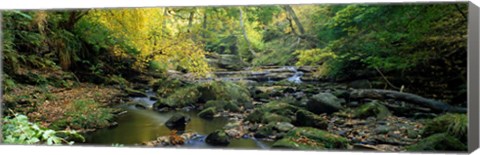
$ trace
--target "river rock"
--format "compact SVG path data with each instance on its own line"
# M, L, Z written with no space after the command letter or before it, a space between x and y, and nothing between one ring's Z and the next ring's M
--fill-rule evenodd
M267 103L256 109L245 118L246 122L247 121L258 123L262 123L267 124L271 122L290 122L293 120L295 113L299 108L291 105L290 104L278 101L273 101L268 103Z
M153 109L158 110L156 111L161 111L161 109L164 110L171 108L170 105L167 104L164 100L165 99L160 99L156 101L153 105Z
M383 105L379 103L379 101L374 100L374 101L364 104L356 109L355 109L354 113L354 117L356 118L360 118L375 117L378 119L383 119L391 115L390 111Z
M341 102L337 97L330 93L319 93L319 94L312 96L310 100L307 103L307 108L308 110L317 114L325 113L330 114L338 111L342 109Z
M165 124L169 129L175 129L179 130L185 129L186 124L190 121L190 118L184 114L176 113L171 117L169 118Z
M217 61L211 61L211 63L217 63L215 64L221 68L223 68L231 70L241 70L244 66L245 68L245 64L237 55L229 54L220 54L222 55L218 55L218 57Z
M288 122L277 122L275 126L275 129L279 131L280 132L287 132L293 129L295 126Z
M270 136L273 136L274 132L275 132L274 127L275 127L275 123L268 123L268 124L261 126L260 126L254 135L255 138L266 138Z
M333 95L334 95L339 98L348 98L349 96L349 92L346 90L341 89L337 89L333 91Z
M328 125L328 120L325 119L309 111L303 110L298 110L296 114L296 118L294 124L298 126L302 126L313 127L320 129L327 129Z
M214 107L210 107L208 108L207 108L198 113L198 116L205 119L209 119L213 118L214 114L215 116L216 108Z
M308 73L313 72L317 70L317 68L313 66L301 66L296 70Z
M216 130L208 135L205 140L206 143L211 145L218 146L226 146L230 143L230 139L226 133L224 131L220 130Z

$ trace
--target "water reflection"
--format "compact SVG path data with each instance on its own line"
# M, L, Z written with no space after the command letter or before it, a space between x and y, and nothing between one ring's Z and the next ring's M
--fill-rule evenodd
M154 140L156 137L170 135L170 130L164 124L175 112L161 113L155 111L139 109L135 108L135 106L130 106L126 108L128 112L117 119L118 125L117 127L109 129L101 129L85 136L88 144L101 145L105 145L109 146L113 144L122 144L126 146L140 144L143 142ZM196 112L180 112L190 117L190 121L186 127L186 132L195 132L201 135L207 135L212 132L223 127L229 121L225 118L215 118L211 120L206 120L198 117ZM227 148L250 149L267 148L268 145L253 139L234 139ZM201 136L190 141L182 147L193 148L213 148L204 142L205 136Z

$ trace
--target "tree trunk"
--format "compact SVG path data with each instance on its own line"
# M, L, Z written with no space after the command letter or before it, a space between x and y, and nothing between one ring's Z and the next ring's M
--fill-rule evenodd
M189 15L188 28L188 32L192 31L190 30L193 24L193 20L195 11L195 8L193 8L190 13Z
M207 34L206 36L207 28L207 11L206 8L203 16L203 22L202 29L203 27L202 37L204 41L205 44L206 40Z
M358 89L351 92L350 93L350 98L353 99L371 98L372 99L394 99L404 101L422 106L430 108L434 112L443 113L443 112L466 113L468 109L464 108L451 106L443 102L425 98L414 94L407 93L390 90L372 89Z
M293 9L292 10L291 6L287 5L286 4L285 9L290 16L292 17L296 24L299 30L301 35L303 35L305 32L304 28L297 16Z
M63 23L62 26L65 29L73 33L73 30L74 26L82 17L88 13L88 9L87 11L71 11L69 14L68 20Z
M166 6L164 9L163 17L162 30L161 28L162 34L163 37L164 35L164 34L166 31L166 26L167 22L166 18L168 13L168 9Z
M249 41L245 28L243 20L243 12L241 8L239 8L239 20L240 24L243 34L245 40L247 44L249 50L254 57L256 54L253 50Z

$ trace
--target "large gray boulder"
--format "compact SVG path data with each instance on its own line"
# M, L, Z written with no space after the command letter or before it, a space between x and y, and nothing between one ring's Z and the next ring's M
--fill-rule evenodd
M307 109L312 112L316 114L320 114L325 113L330 114L338 111L342 109L341 102L336 96L330 93L320 93L316 95L313 95L311 98L307 103Z

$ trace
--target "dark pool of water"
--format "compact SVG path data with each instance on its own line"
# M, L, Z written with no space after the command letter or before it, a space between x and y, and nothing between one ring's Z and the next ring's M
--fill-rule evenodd
M121 116L116 120L119 124L117 127L105 129L100 129L85 136L86 138L86 144L111 146L113 144L122 144L125 146L132 146L141 144L143 142L154 140L158 137L169 135L171 132L164 124L175 112L161 113L150 110L141 109L131 105L125 107L127 113ZM179 112L190 116L190 121L186 127L186 132L195 132L203 136L191 140L181 147L194 148L213 148L204 142L205 136L214 131L223 127L229 121L225 118L216 118L212 120L208 120L197 117L197 112L192 111L190 112ZM227 148L250 149L268 149L271 143L260 141L250 138L246 139L233 139Z

